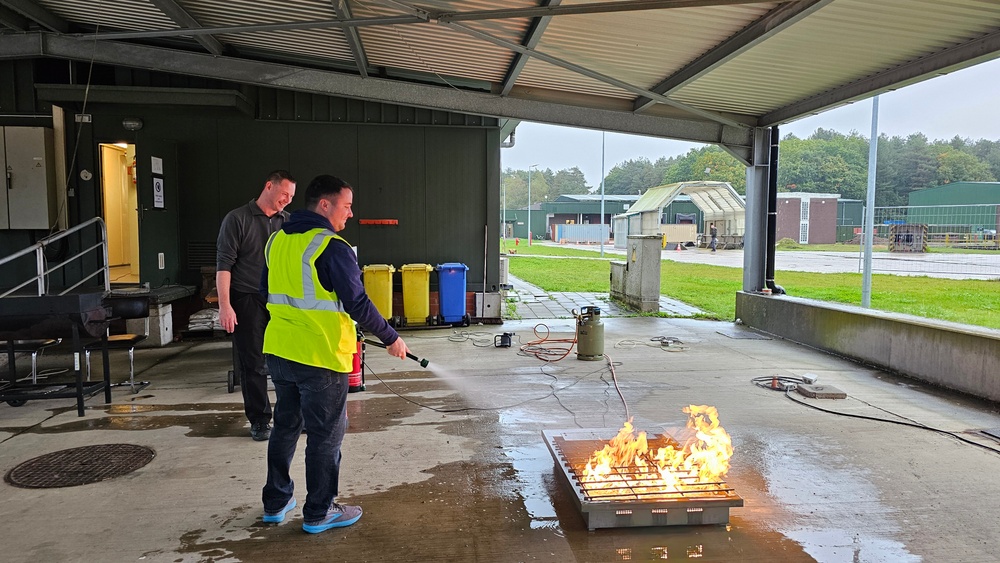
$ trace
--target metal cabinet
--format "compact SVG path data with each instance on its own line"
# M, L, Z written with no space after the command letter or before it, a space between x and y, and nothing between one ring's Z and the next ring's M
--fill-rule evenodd
M0 229L49 229L56 217L55 178L53 139L53 129L38 127L0 127L0 170L4 170L4 184L0 190Z

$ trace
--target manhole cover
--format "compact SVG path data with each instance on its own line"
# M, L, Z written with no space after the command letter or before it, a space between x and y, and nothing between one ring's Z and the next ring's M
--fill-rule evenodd
M155 452L151 448L129 444L104 444L68 449L54 452L37 457L20 464L9 471L4 478L9 484L24 488L55 488L76 486L110 479L124 475L143 467L155 457Z

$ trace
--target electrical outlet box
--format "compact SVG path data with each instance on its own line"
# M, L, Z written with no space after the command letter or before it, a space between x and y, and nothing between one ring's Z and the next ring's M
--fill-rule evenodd
M165 257L164 253L160 252L162 253L158 253L158 266L160 270L164 270L165 268Z

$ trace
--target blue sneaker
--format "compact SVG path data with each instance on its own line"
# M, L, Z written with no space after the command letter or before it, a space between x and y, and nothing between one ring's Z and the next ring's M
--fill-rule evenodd
M325 519L317 521L309 521L303 523L303 530L309 533L319 533L327 530L333 528L350 526L359 520L362 515L362 511L361 507L344 505L333 503L328 511Z
M293 496L285 506L276 512L269 512L265 510L263 518L263 523L279 523L283 521L286 514L295 508L297 504L296 500Z

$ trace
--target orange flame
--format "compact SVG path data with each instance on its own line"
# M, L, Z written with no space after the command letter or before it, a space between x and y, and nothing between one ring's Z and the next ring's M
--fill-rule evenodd
M686 427L693 431L693 437L678 449L671 445L650 451L645 431L636 432L630 419L613 439L601 449L594 452L583 471L582 482L591 494L604 489L609 497L626 486L638 493L710 490L715 488L728 471L733 451L730 435L719 425L718 413L715 407L703 405L690 405L682 410L689 415Z

